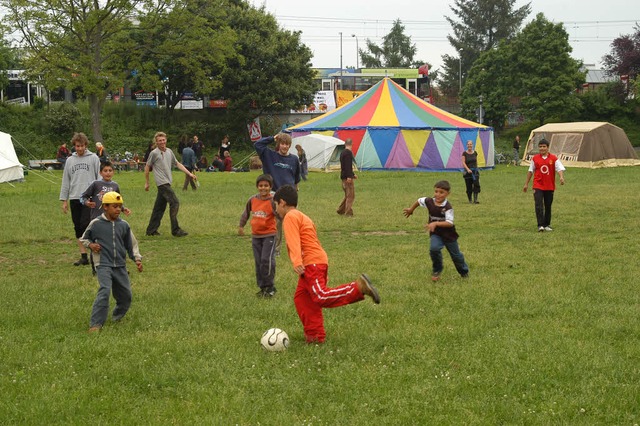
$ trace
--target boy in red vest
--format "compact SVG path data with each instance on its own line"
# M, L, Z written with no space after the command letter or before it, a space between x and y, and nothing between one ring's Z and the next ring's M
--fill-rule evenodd
M252 243L255 265L257 284L260 289L257 294L258 297L273 297L277 291L274 284L275 272L275 254L276 222L275 214L276 210L271 190L273 186L273 178L268 174L261 174L256 180L256 185L259 193L249 199L241 216L238 231L238 235L244 235L244 227L251 216Z
M533 184L535 209L537 220L538 232L553 231L550 226L551 220L551 208L553 200L555 188L555 173L557 172L560 177L560 184L565 185L564 174L565 168L557 157L549 152L549 142L543 138L538 144L539 148L539 153L532 158L523 192L527 192L528 186L532 176L534 177Z

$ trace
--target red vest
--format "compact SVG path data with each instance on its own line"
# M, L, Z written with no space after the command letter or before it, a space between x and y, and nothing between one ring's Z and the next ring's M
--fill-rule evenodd
M537 154L532 158L535 168L534 172L533 189L549 191L555 191L555 164L557 160L556 156L552 154L548 154L546 159L543 159L541 155Z

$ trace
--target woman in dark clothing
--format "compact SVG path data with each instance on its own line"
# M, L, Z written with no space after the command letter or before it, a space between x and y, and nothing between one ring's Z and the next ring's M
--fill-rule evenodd
M480 192L479 172L477 166L477 153L473 148L473 143L470 139L467 143L467 150L462 153L462 163L465 170L463 176L465 180L467 197L468 197L469 203L478 204L478 195ZM473 202L472 199L472 193L473 195Z

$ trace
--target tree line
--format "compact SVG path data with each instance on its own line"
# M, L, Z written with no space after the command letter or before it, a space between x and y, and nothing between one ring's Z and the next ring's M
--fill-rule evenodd
M283 30L273 15L242 0L107 0L99 2L88 0L57 1L53 0L0 0L7 13L4 20L5 30L19 36L20 50L10 49L4 37L0 38L0 69L8 69L18 63L28 70L31 80L40 82L49 89L62 87L75 90L88 100L94 141L102 140L102 112L107 95L123 86L167 93L167 114L171 113L185 93L227 100L227 116L241 125L258 115L291 109L310 102L316 89L311 63L312 51L301 42L301 32ZM551 119L578 119L598 117L603 120L619 115L632 117L636 108L637 76L640 65L640 26L633 35L621 36L612 43L612 51L602 59L610 75L629 74L629 84L609 83L597 92L578 97L577 92L585 81L583 64L572 57L568 33L562 24L555 24L540 13L525 25L531 11L530 2L516 9L514 0L455 0L450 7L453 16L446 17L452 28L449 40L459 56L443 55L443 69L431 71L431 80L438 94L460 96L463 116L476 120L480 105L486 112L484 122L500 130L513 106L513 98L518 100L517 111L539 124ZM396 20L380 46L367 39L365 47L358 52L363 67L417 67L428 62L415 57L417 51L400 20ZM0 87L6 78L0 74Z
M88 100L94 141L102 141L102 112L107 95L126 86L167 93L169 114L185 93L211 96L215 99L226 99L228 114L241 123L261 113L285 110L310 102L315 91L310 49L300 41L300 32L281 29L274 16L241 0L107 0L103 1L77 0L62 2L51 0L1 0L0 5L6 8L5 23L20 38L20 60L31 81L39 82L49 89L63 88L77 91Z

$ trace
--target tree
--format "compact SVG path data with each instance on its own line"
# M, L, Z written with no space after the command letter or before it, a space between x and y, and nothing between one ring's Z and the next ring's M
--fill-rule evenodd
M640 72L640 25L636 24L635 28L635 33L630 35L623 35L615 39L611 44L612 52L604 56L602 60L605 70L609 76L629 75L630 79L635 80Z
M13 54L8 44L3 37L0 37L0 90L6 88L9 82L8 77L6 71L12 69L11 66ZM0 35L2 35L1 31Z
M585 73L581 69L582 63L570 56L572 49L568 41L569 36L561 23L554 24L546 19L543 14L538 14L509 45L510 49L510 58L514 95L521 96L521 107L525 116L536 118L541 126L547 118L554 116L567 116L577 112L579 105L576 95L576 90L585 82Z
M621 81L609 82L594 90L590 90L578 96L582 104L579 119L585 121L613 121L618 117L626 114L625 106L626 92Z
M443 71L440 86L442 91L449 94L456 93L460 82L464 82L466 73L481 54L496 47L500 41L511 39L518 31L523 21L530 13L530 2L517 9L514 9L515 0L455 0L451 10L458 19L445 17L452 27L453 34L447 37L451 45L459 52L458 56L443 55Z
M214 2L197 0L176 1L172 9L164 13L148 15L141 20L139 27L132 31L132 37L136 42L136 53L131 59L131 63L136 65L136 83L145 90L163 90L167 97L167 110L170 114L186 93L192 93L197 96L207 95L222 86L221 72L229 58L236 55L235 47L237 40L235 33L227 23L226 7L221 7L220 2Z
M177 0L173 9L162 15L152 15L141 21L137 30L132 32L137 44L144 47L137 62L134 54L130 60L138 67L134 83L146 89L164 90L168 97L168 111L171 111L185 93L227 100L228 117L238 124L265 113L291 109L310 102L315 91L314 74L311 67L311 50L300 42L300 33L282 30L273 16L266 13L264 8L257 9L244 0L222 0L214 3L203 0Z
M461 93L462 115L474 120L478 120L477 113L480 106L480 96L482 96L482 104L484 112L483 123L498 129L503 127L509 108L509 95L511 88L508 77L504 72L509 69L509 61L507 47L498 47L482 54L469 71L469 76Z
M568 35L562 25L549 22L544 15L540 14L511 40L500 43L498 47L482 54L470 70L469 76L462 92L463 111L467 117L472 117L478 105L478 96L482 95L488 121L495 127L500 128L509 110L509 98L513 96L520 97L520 110L526 117L535 119L541 124L550 117L565 117L577 114L581 105L576 95L576 89L580 87L585 80L585 73L580 71L582 63L570 57L571 47L568 41Z
M315 92L314 73L311 67L312 51L301 42L300 33L281 29L273 15L266 13L264 7L257 9L242 1L230 3L227 9L227 22L236 34L237 39L236 43L237 55L229 57L225 66L221 71L222 86L213 92L212 96L228 100L228 114L240 121L245 121L267 113L292 109L311 102Z
M138 6L143 4L142 0L70 0L66 1L48 0L0 0L0 4L8 10L8 20L22 37L21 43L26 51L25 65L33 79L43 79L46 86L51 89L56 88L74 89L86 96L89 103L93 138L97 141L102 141L101 120L101 113L107 94L122 86L129 70L124 70L118 56L121 52L122 46L115 42L117 35L127 30L131 25L130 19L134 14Z
M405 28L398 18L394 23L389 33L383 37L383 41L382 46L378 46L369 39L366 40L367 50L360 49L360 62L364 68L408 68L413 66L420 65L425 62L414 60L417 49L416 45L411 43L411 38L404 34Z

